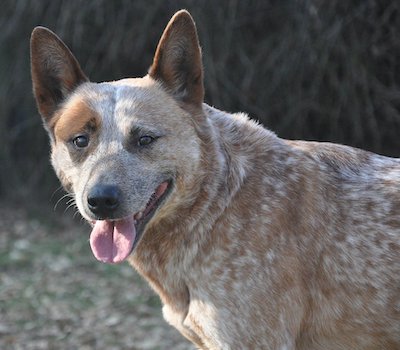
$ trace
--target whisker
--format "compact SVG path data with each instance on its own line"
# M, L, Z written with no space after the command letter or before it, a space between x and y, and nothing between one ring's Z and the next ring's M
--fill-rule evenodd
M57 208L57 207L60 203L60 202L64 200L64 199L69 197L74 198L73 195L72 195L68 193L62 196L62 197L58 199L54 206L53 210L55 211Z
M63 189L64 188L60 185L59 187L54 190L50 198L52 201L54 197L57 192Z
M68 205L70 205L72 203L76 203L75 198L73 198L69 199L66 203Z
M74 220L75 218L78 214L80 214L79 210L78 209L74 212L73 217ZM81 217L81 221L83 218L84 217Z
M64 214L71 208L75 207L77 209L76 203L75 200L71 200L69 203L69 205L65 208L64 213Z

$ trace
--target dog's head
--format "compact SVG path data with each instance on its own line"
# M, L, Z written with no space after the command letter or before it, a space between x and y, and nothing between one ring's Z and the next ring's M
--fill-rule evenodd
M107 262L120 262L130 254L149 222L173 209L178 187L190 186L198 173L201 160L201 142L199 136L199 126L204 120L202 105L204 95L201 56L195 25L189 13L181 10L171 19L160 40L148 75L143 78L121 80L112 82L96 83L89 82L72 53L58 37L46 28L40 27L34 29L31 40L31 67L34 93L38 107L51 141L53 166L64 187L75 196L77 206L82 216L94 225L90 240L93 252L98 259Z

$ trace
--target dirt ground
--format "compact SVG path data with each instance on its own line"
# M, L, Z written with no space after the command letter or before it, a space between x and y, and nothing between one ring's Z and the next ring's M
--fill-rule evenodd
M0 349L78 349L82 350L91 349L175 349L179 350L194 349L188 342L162 319L160 301L147 284L127 263L114 266L98 263L92 255L88 241L90 229L84 222L72 221L71 214L59 215L37 215L22 209L12 209L0 204Z

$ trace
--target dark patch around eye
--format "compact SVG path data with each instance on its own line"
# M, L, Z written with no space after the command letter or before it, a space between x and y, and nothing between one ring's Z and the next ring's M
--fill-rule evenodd
M146 128L136 126L131 129L129 134L125 143L125 147L129 152L134 153L143 150L148 149L151 145L155 141L162 136L153 131L151 131Z
M77 133L71 137L68 143L69 147L69 152L72 160L76 163L80 163L84 161L87 157L89 153L93 151L96 147L98 143L98 139L97 134L99 126L98 121L94 118L90 118L81 130L77 131Z
M147 135L143 135L145 136L141 136L138 141L138 145L141 146L146 146L151 144L155 139L154 137Z

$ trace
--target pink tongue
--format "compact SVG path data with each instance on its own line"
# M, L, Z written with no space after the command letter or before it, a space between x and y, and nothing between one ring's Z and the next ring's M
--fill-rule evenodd
M136 235L136 231L133 217L128 218L112 222L113 221L96 221L90 236L90 243L93 254L100 261L108 263L118 263L123 261L130 255Z

